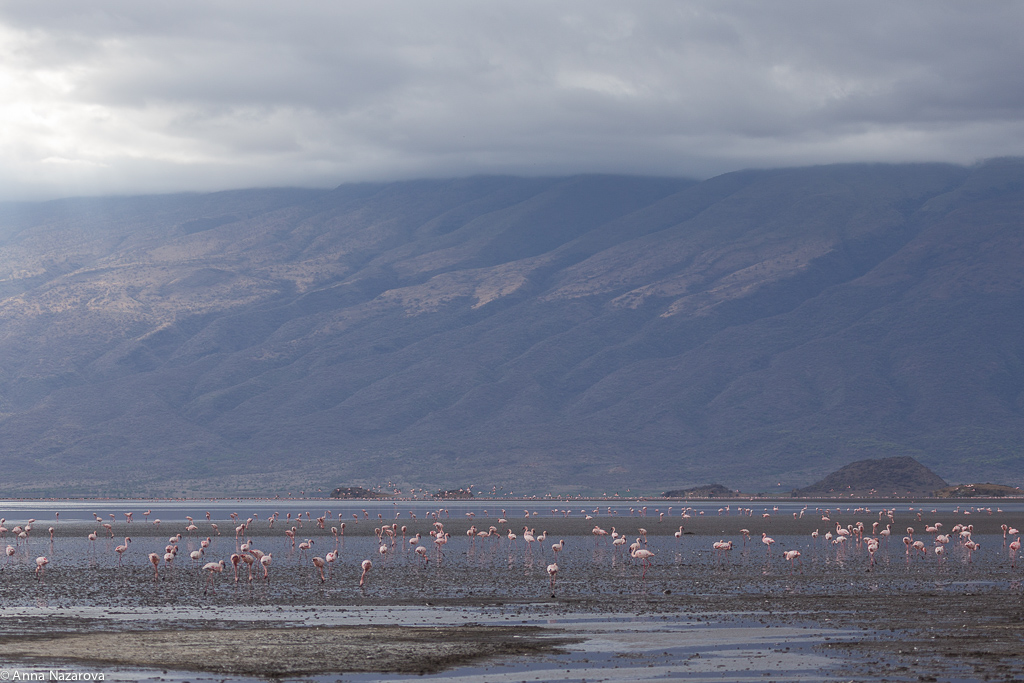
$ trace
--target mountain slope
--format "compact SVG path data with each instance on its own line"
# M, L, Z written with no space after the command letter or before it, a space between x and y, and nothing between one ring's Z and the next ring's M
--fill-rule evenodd
M733 173L706 181L600 176L543 179L489 178L343 186L333 191L272 190L0 206L0 452L11 490L108 492L273 491L385 481L428 488L499 485L523 492L676 488L716 479L744 491L804 485L854 459L911 455L947 479L1015 481L1023 470L1024 344L1022 231L1024 163L998 159L975 167L857 165Z

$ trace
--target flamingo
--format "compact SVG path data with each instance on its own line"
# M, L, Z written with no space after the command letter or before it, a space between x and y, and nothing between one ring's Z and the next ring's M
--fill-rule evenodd
M325 556L325 561L328 566L328 578L330 579L332 576L333 568L333 564L336 560L339 554L335 551L329 551Z
M424 559L425 565L429 563L429 559L427 555L427 550L424 546L420 545L415 548L415 553Z
M557 575L559 568L557 563L552 563L547 566L546 570L549 575L550 579L550 587L553 592Z
M642 579L645 578L646 568L650 565L652 556L654 558L654 553L645 549L637 549L630 554L635 559L641 560L643 568Z
M785 559L790 562L791 568L791 574L793 570L794 561L798 559L801 555L800 550L789 550L782 553Z
M254 555L246 553L242 553L241 556L242 561L247 565L248 579L250 583L253 579L252 568L254 563L256 559Z
M972 540L968 540L964 545L968 552L967 561L969 564L972 560L972 555L974 551L979 550L981 545Z
M127 551L128 545L131 541L131 537L124 537L124 544L116 546L115 550L118 554L118 566L122 566L122 559L123 553Z
M322 583L326 581L324 574L323 569L325 565L325 559L317 556L312 558L312 562L318 571L320 576L321 582Z
M364 559L361 564L362 572L360 578L359 586L363 587L366 576L372 567L372 562L368 559Z
M160 556L156 553L151 553L147 556L154 567L155 575L155 579L158 579L158 569L160 560Z
M555 553L557 558L557 553L561 551L564 547L564 538L557 543L552 545L552 551Z
M1019 535L1016 540L1011 542L1009 545L1009 554L1011 561L1011 567L1015 568L1016 555L1020 548L1021 544Z
M766 556L770 551L771 545L775 543L775 540L772 538L767 536L766 532L762 532L762 542L766 547Z
M35 571L37 578L41 578L45 570L45 567L49 562L48 558L44 556L36 557L36 569Z
M203 570L208 571L209 575L206 589L204 589L204 595L212 584L214 573L222 573L225 567L225 560L219 560L221 561L208 563L203 566Z
M268 570L272 560L271 553L268 553L260 558L260 563L264 570L265 575L264 578L269 582Z

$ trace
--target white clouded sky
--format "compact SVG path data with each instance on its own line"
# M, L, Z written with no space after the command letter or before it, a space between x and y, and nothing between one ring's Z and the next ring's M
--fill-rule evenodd
M807 2L546 1L239 2L57 0L0 4L0 199L296 185L329 187L348 181L468 175L480 173L553 174L608 172L705 177L740 168L854 161L972 161L993 156L1024 154L1024 3L905 2Z

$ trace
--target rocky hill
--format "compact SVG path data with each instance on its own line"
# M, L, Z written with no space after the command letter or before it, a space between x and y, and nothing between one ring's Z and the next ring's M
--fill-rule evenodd
M740 492L729 489L720 484L706 485L664 492L662 496L668 498L699 499L732 498L737 498Z
M342 186L332 191L271 190L0 205L0 493L76 493L118 495L327 490L339 480L371 488L389 479L399 488L548 492L663 491L722 479L745 491L783 490L804 485L855 459L910 455L953 481L1024 481L1024 236L1024 163L998 159L975 167L854 165L731 173L702 182L638 177L488 178Z
M946 488L948 483L911 457L895 457L880 459L867 459L851 463L830 474L823 479L810 486L793 491L793 495L798 497L809 496L833 497L844 496L873 497L907 497L934 496L938 490Z

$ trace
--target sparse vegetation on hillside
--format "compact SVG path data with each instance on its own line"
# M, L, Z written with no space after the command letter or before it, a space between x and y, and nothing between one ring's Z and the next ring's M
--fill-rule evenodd
M936 497L941 498L990 498L1013 497L1024 497L1024 492L1018 487L1013 487L988 483L982 484L964 484L942 488L935 492Z
M699 183L677 179L589 176L566 178L478 178L343 186L331 191L263 190L196 195L78 200L0 206L0 451L6 495L28 491L141 493L252 490L280 493L307 489L311 471L322 481L396 481L396 488L434 490L473 485L540 494L664 489L667 473L685 472L686 481L717 481L727 472L730 486L757 492L804 484L852 460L912 456L952 480L997 479L1024 471L1024 320L1023 161L998 160L968 168L946 165L853 165L731 173Z
M862 460L844 466L813 485L793 491L793 496L813 496L836 497L842 496L877 497L899 497L932 496L938 490L947 486L946 482L911 457L892 458Z
M700 499L735 498L740 492L728 489L720 484L711 484L709 485L700 486L684 489L667 491L661 495L667 498Z

